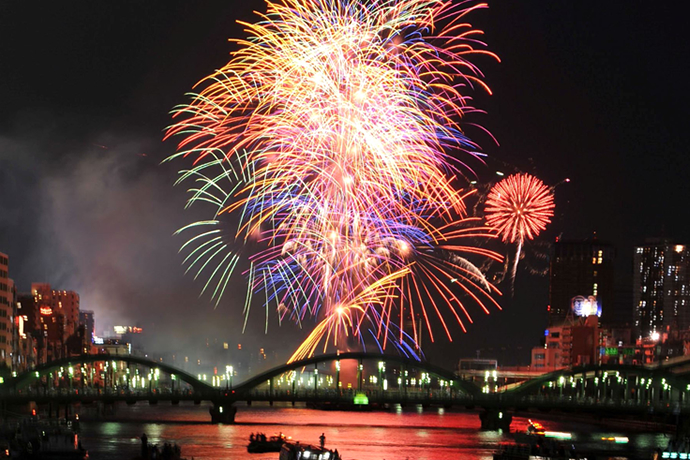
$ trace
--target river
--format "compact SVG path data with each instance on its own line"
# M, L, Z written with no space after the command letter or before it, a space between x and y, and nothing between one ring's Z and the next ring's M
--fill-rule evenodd
M247 455L246 446L250 433L261 432L270 435L282 432L300 442L317 444L322 433L326 436L326 447L338 450L344 459L370 460L445 460L449 459L488 460L500 445L513 441L509 435L493 431L480 431L478 413L474 411L453 411L436 408L424 409L417 407L380 412L351 412L311 410L303 407L256 405L251 406L239 405L235 425L211 425L207 405L182 404L178 406L138 404L132 406L118 405L112 414L98 415L95 407L81 408L81 439L91 458L97 460L130 460L140 453L140 436L145 432L150 443L161 445L165 442L174 442L182 447L183 458L199 460L218 460L250 458L254 460L277 460L278 453ZM664 435L646 433L630 434L582 422L543 421L547 429L572 432L577 445L602 447L601 437L617 436L630 436L628 447L640 452L640 456L615 456L615 450L609 458L650 458L651 449L667 442ZM528 419L514 416L511 430L525 430ZM609 443L614 450L623 448Z

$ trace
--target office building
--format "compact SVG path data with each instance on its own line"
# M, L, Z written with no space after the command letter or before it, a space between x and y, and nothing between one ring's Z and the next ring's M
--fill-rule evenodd
M614 298L614 267L615 251L612 245L593 239L582 241L556 241L550 263L549 320L549 326L562 325L568 316L574 313L577 316L588 316L593 313L606 318L607 310L612 313ZM579 308L584 305L593 308L594 312L586 311L573 312L574 308Z
M688 265L690 250L687 246L662 239L649 239L642 245L636 246L634 251L633 298L635 327L639 337L657 340L665 333L675 330L680 331L690 328L690 312L688 312L688 303L690 295Z
M50 284L44 283L32 283L31 288L31 292L35 299L41 316L50 316L53 323L61 322L62 326L59 333L56 331L53 333L56 340L61 333L63 341L76 332L79 325L79 295L73 291L57 290L52 289ZM56 319L60 315L62 319ZM52 329L48 326L48 330Z
M90 345L93 341L94 333L95 329L95 325L94 312L87 310L79 311L79 323L84 326L85 336Z
M68 356L68 339L76 334L79 326L79 295L72 291L58 290L52 289L49 283L31 283L31 294L33 298L32 311L32 317L28 322L34 326L34 333L39 341L39 361L44 362Z
M13 306L13 289L11 280L9 278L9 260L6 254L0 253L0 365L4 363L7 367L11 367L12 343L12 328Z
M42 331L38 330L39 314L33 296L25 294L18 294L16 304L15 326L17 343L14 349L14 354L15 370L20 371L28 369L33 367L39 363L39 351L43 343L43 336Z

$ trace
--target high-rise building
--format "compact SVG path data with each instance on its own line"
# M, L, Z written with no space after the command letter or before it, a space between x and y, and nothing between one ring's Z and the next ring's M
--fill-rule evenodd
M79 312L79 323L84 326L85 330L85 336L89 343L93 342L95 328L94 311L83 310Z
M640 338L660 337L655 334L661 334L670 330L680 331L690 328L690 311L688 311L690 298L690 274L688 270L688 264L690 260L690 247L663 239L648 239L645 243L634 248L633 298L635 327Z
M50 361L67 355L67 339L75 334L79 326L79 295L72 291L54 290L48 283L31 283L31 293L34 298L34 305L38 313L36 326L42 333L45 344L41 359Z
M56 290L52 289L50 284L44 283L32 283L31 288L31 292L39 306L39 312L45 316L56 314L63 317L62 322L64 326L62 330L62 336L64 340L76 332L79 325L79 296L75 291Z
M0 362L9 367L11 366L12 342L12 322L13 304L12 283L8 275L9 263L7 254L0 253Z
M582 241L556 241L550 263L550 283L549 326L562 324L572 311L574 305L588 305L593 311L574 312L576 315L585 316L592 314L607 315L607 310L613 310L614 292L614 265L615 251L612 245L593 239Z
M39 363L39 352L43 343L43 332L38 328L39 318L39 313L35 303L33 296L25 294L18 294L16 302L16 312L14 322L17 341L14 350L15 371L20 371L28 369L33 367Z

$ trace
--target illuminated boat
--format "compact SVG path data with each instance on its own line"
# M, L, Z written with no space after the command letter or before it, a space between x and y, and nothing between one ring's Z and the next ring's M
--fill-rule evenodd
M671 451L665 450L660 455L656 453L653 458L654 460L661 459L672 459L685 460L690 459L690 452L685 452Z
M549 431L545 429L543 425L530 419L526 432L522 433L516 433L515 437L516 443L511 445L507 445L493 456L494 460L585 460L590 457L576 452L574 446L568 442L572 440L572 433L565 432ZM567 440L568 444L564 444Z
M526 432L518 433L515 434L515 438L516 442L526 444L533 445L539 443L543 443L545 438L558 441L570 441L572 438L572 434L568 432L550 431L545 429L543 425L530 419Z
M527 433L531 435L539 435L543 436L545 432L544 426L539 423L540 422L535 422L530 419L529 424L527 429Z
M342 460L336 449L335 451L315 446L305 444L285 442L280 451L279 460Z
M673 460L690 460L690 443L688 443L687 439L671 439L669 442L667 447L662 451L658 450L653 457L654 460L670 459Z

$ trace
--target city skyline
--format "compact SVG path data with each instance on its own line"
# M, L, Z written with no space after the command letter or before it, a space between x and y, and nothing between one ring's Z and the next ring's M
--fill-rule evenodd
M0 117L0 190L6 198L1 213L0 250L10 255L10 274L22 292L33 282L45 282L81 293L84 308L96 311L96 318L112 315L113 323L132 323L139 314L145 321L159 321L174 334L183 334L190 320L198 321L194 334L216 327L240 332L232 321L237 307L225 303L215 310L207 297L196 300L201 286L186 277L176 254L180 241L171 236L182 222L183 189L171 189L175 170L157 164L175 149L171 143L161 143L161 130L170 123L167 113L198 78L225 63L230 48L225 38L244 36L233 21L250 15L218 3L201 12L175 2L166 8L125 6L105 11L85 8L80 17L56 10L55 22L44 18L22 33L22 19L5 29L23 44L10 52L11 72L1 72L8 108ZM658 63L642 51L638 70L628 60L643 45L658 54L670 56L683 50L671 26L640 43L634 31L646 21L673 20L673 8L642 6L624 11L605 6L591 12L586 5L537 8L535 2L529 5L496 5L472 18L484 31L490 49L502 57L503 64L481 63L495 96L479 98L488 115L473 115L469 121L480 123L496 136L502 148L478 131L472 133L489 155L486 166L472 164L479 175L494 179L495 171L514 172L514 168L535 174L552 186L569 177L572 181L556 188L556 216L548 229L533 243L527 262L544 252L541 246L561 235L570 239L587 238L594 232L619 248L621 270L632 266L632 246L663 232L681 244L690 241L680 219L672 220L684 197L681 175L689 159L681 156L684 93L669 95L660 90L679 86L683 63L659 57ZM519 337L511 328L520 323L535 331L533 320L546 317L547 278L529 277L529 263L518 272L515 297L510 299L508 286L503 282L505 310L477 320L465 337L457 330L452 345L442 338L440 346L467 357L490 341L481 336L498 334L511 343L532 344L537 336ZM261 312L250 324L260 340L275 343L300 331L271 319L268 337L263 337ZM42 86L40 66L29 50L43 43L54 51L40 54L64 78L57 84ZM150 32L146 21L128 17L138 11L156 19ZM567 18L571 18L567 35L556 29ZM594 68L602 73L602 78L582 79ZM21 6L3 6L21 19ZM563 62L569 51L582 60ZM648 86L639 84L661 78L661 84ZM622 26L609 20L623 15ZM593 26L602 23L611 26L607 31ZM512 20L524 27L507 27ZM644 184L661 184L650 190ZM57 38L46 44L48 34ZM527 76L524 68L536 70Z

